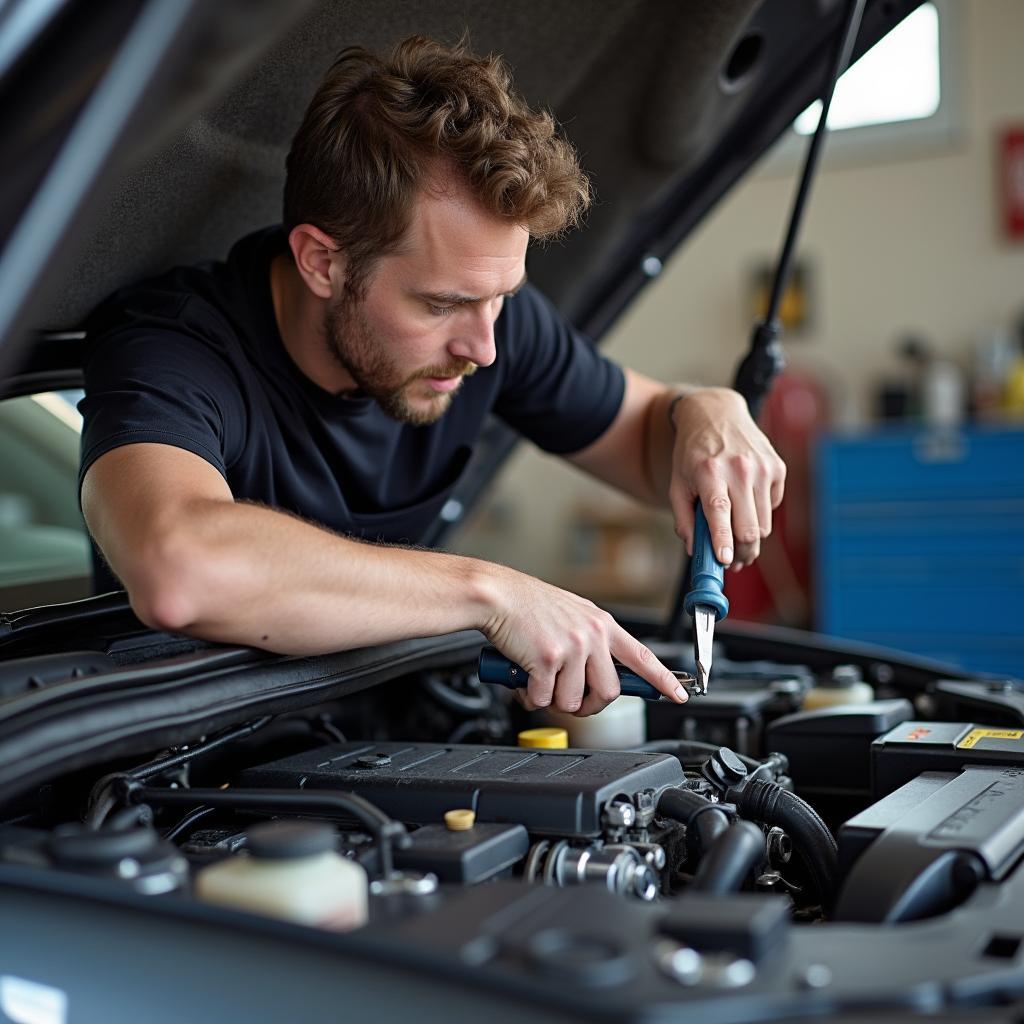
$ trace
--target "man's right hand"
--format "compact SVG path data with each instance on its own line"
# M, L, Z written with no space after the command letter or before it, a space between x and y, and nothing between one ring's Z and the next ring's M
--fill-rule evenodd
M620 686L613 659L640 675L671 700L683 704L688 695L670 670L645 646L624 630L612 617L589 600L503 566L495 565L490 597L493 610L482 630L493 645L527 671L530 681L520 700L528 710L552 706L558 710L583 716L597 713L619 696Z
M687 698L676 679L656 657L593 603L504 566L458 555L365 543L344 537L273 509L234 500L223 477L212 465L190 452L159 444L132 444L105 453L88 470L82 488L83 511L93 535L114 572L124 582L137 615L151 627L226 643L244 644L287 654L308 655L469 629L482 629L492 643L529 672L528 702L583 715L598 712L620 693L613 657L679 703Z

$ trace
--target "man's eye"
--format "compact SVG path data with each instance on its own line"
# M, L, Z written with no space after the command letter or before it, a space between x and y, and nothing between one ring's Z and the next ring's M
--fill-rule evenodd
M452 314L456 307L452 305L446 306L441 306L428 303L428 308L431 314L438 316L447 316Z

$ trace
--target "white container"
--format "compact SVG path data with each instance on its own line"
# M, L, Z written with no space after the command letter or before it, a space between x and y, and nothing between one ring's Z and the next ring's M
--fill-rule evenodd
M934 359L925 368L922 384L922 417L927 425L935 427L955 427L961 425L965 417L967 400L964 377L957 365L950 360Z
M862 679L859 669L851 665L840 665L834 669L831 679L808 690L803 701L802 710L806 711L842 705L858 705L870 703L875 697L873 688Z
M570 747L598 749L628 749L636 747L646 741L645 701L641 697L621 696L597 714L582 718L550 709L544 715L551 724L567 730Z
M349 930L363 925L367 921L368 881L364 868L334 852L334 829L305 822L272 822L249 830L251 853L237 855L204 868L197 875L194 892L200 900L331 930Z

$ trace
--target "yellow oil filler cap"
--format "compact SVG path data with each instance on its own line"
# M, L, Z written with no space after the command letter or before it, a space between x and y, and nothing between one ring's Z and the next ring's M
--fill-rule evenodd
M543 727L522 731L518 735L517 740L520 747L543 749L568 749L569 741L568 732L565 728L551 727Z
M470 809L454 809L446 812L444 816L444 821L447 828L451 831L467 831L473 828L475 821L475 812Z

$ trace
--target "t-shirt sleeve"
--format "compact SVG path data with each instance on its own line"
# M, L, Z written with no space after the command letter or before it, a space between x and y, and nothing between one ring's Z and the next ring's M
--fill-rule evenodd
M544 450L558 455L577 452L596 440L609 428L621 406L625 385L623 369L599 353L591 342L573 328L537 290L528 285L508 301L496 325L496 345L504 366L504 382L493 410L503 421Z
M84 419L78 487L90 466L105 453L126 444L150 442L165 444L187 450L210 462L225 478L245 428L245 411L238 380L227 354L228 342L226 324L203 302L185 295L153 293L133 297L132 303L113 312L101 309L86 325L88 339L85 356L85 396L78 405Z

